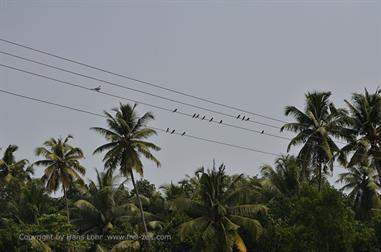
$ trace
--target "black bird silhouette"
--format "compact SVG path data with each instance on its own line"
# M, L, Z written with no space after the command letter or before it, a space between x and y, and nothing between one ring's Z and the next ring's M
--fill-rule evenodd
M246 117L246 121L249 121L250 118L248 117L247 119Z
M193 114L192 118L195 118L196 117L196 113L194 114Z
M203 121L205 118L205 116L203 116L202 119Z
M99 85L98 87L90 89L98 92L101 90L101 86Z
M167 128L166 132L169 132L169 128Z
M212 122L213 121L213 117L211 118L210 118L209 122Z
M174 128L171 132L172 135L175 131L175 130Z
M181 135L182 136L184 136L186 134L185 130Z
M238 120L240 117L240 115L238 115L237 118Z
M177 108L173 110L173 112L177 112Z
M242 121L245 120L245 116L243 116L242 119Z
M197 114L195 118L199 118L200 114Z
M264 130L263 131L262 129L261 134L264 134Z
M223 121L224 120L220 120L219 124L220 122L220 125Z

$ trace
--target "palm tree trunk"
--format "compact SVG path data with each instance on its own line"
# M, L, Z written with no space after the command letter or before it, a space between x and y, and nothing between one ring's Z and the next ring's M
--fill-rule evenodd
M376 164L376 171L377 169L379 183L381 184L381 168L379 164L377 162Z
M322 175L322 166L321 162L318 162L318 168L317 166L318 170L318 190L320 193L321 189Z
M63 186L64 196L66 203L66 210L68 221L69 224L70 222L70 218L68 205L68 201L67 194L65 186Z
M147 236L148 236L148 232L143 209L142 204L138 190L137 186L136 186L134 177L133 172L131 169L130 174L132 182L137 198L140 212L144 228L145 234Z

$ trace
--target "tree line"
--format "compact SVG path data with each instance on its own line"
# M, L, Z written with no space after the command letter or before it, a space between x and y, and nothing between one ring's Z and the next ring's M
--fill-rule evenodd
M3 150L0 166L0 251L229 251L233 252L264 251L381 251L381 202L379 193L381 181L381 95L378 89L373 93L365 92L353 94L350 100L345 100L345 107L339 108L330 100L331 92L310 92L306 94L304 109L289 105L285 109L285 115L291 117L292 121L283 125L280 131L292 131L295 135L290 141L285 154L276 159L273 165L263 165L259 176L251 176L247 174L228 175L226 165L213 163L210 168L200 168L177 183L166 184L158 188L143 178L136 180L135 176L144 174L143 159L150 160L160 167L161 163L154 155L161 148L148 140L157 133L147 124L155 118L150 111L139 117L135 105L121 104L109 112L105 112L107 127L96 127L90 128L104 138L104 144L94 149L94 154L103 154L104 169L96 171L96 179L85 183L86 168L80 163L84 157L83 151L70 143L71 135L64 138L51 138L35 149L35 155L40 159L33 163L16 157L18 146L10 145ZM335 163L346 170L339 175L336 182L341 184L330 184L327 178L333 173ZM43 177L39 178L33 176L34 169L44 169ZM63 196L58 198L52 197L51 192L63 191ZM288 154L294 146L300 147L296 155ZM131 180L132 189L124 185Z

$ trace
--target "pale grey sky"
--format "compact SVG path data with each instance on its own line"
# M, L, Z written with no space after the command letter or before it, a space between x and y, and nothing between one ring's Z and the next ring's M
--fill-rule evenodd
M202 1L39 1L0 0L0 37L90 64L188 93L284 120L283 110L286 105L304 106L304 92L316 90L329 90L333 92L332 99L340 105L356 91L362 91L364 86L373 91L381 82L381 5L379 1ZM34 149L50 137L74 135L73 144L83 148L87 158L82 162L88 169L87 178L94 178L94 168L102 169L101 155L91 156L93 149L104 142L102 137L88 129L93 126L104 126L103 119L83 114L0 94L0 113L1 119L0 146L4 148L9 144L15 144L21 147L17 155L35 161ZM151 163L145 162L145 178L158 185L183 178L202 165L211 166L213 158L217 163L224 162L230 173L258 174L260 165L273 162L275 157L161 133L152 140L163 148L157 155L163 166L158 169ZM58 85L54 82L20 73L0 67L0 85L2 89L99 113L118 105L119 100L92 92ZM151 125L156 127L183 130L190 134L280 154L286 151L287 141L207 123L140 105L139 112L153 111L157 118ZM0 42L0 50L10 52L139 89L232 114L237 112L170 93L82 67ZM232 124L286 136L274 129L234 120L103 84L103 91L190 113L205 114ZM98 86L97 82L20 61L0 54L0 63L10 65L91 87ZM254 119L273 124L277 123L261 118L249 116ZM36 174L41 176L42 168L36 168Z

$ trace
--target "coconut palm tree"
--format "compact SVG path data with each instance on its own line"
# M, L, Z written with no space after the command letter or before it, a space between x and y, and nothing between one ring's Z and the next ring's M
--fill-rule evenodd
M350 111L348 118L352 130L353 140L343 147L340 156L340 161L347 166L361 165L365 162L370 161L370 166L377 170L379 183L381 183L381 101L380 90L377 89L375 93L371 95L365 88L365 94L359 94L357 93L353 94L351 102L345 100L346 103ZM353 154L348 162L347 155Z
M80 164L79 160L84 158L82 150L73 146L69 145L68 140L74 137L70 135L63 139L61 138L56 139L52 138L49 140L44 142L42 147L36 148L35 153L38 156L42 156L44 159L35 162L35 165L46 167L43 175L41 179L45 185L46 189L50 192L56 192L61 185L66 203L66 210L68 221L70 221L67 192L68 188L75 182L82 183L83 185L83 180L81 176L85 175L85 168Z
M8 209L12 206L12 202L19 202L22 192L23 188L25 184L31 181L31 176L33 173L33 168L26 159L16 160L14 153L17 151L18 147L14 145L9 145L4 151L2 159L0 159L0 211L8 214L12 217L13 211Z
M297 160L294 156L287 155L285 156L283 155L275 160L275 168L271 167L272 166L266 165L262 166L261 171L262 176L266 179L268 179L272 186L279 192L285 195L291 195L299 192L301 181L301 177L300 166Z
M48 202L49 202L49 198L43 184L40 179L34 179L22 188L20 197L16 200L12 200L11 204L11 210L12 214L19 223L38 223L38 218L46 211Z
M128 203L121 205L116 205L114 197L117 189L113 187L115 183L115 177L113 177L113 170L110 169L106 172L100 172L96 169L97 177L97 182L91 181L88 187L88 193L84 197L84 199L77 200L74 204L75 208L74 212L75 216L72 221L75 224L79 227L82 233L105 234L112 230L116 221L126 217L133 212L138 212L138 208L132 203Z
M5 150L2 158L0 161L0 182L8 182L13 178L15 178L21 181L26 181L24 180L30 181L31 179L30 175L34 174L33 173L33 169L32 166L25 166L29 163L28 160L24 159L17 161L16 160L14 154L18 149L19 148L15 145L9 145Z
M381 209L381 201L378 194L377 189L379 188L378 179L377 175L373 169L367 166L356 165L356 166L347 167L348 171L339 175L339 179L335 182L345 183L341 190L345 191L349 190L349 197L352 199L357 217L361 219L366 219L370 217L372 213L372 210Z
M255 218L262 214L265 214L267 210L265 206L248 202L242 201L240 195L244 190L236 186L243 177L239 175L232 180L225 174L225 166L221 165L218 170L214 168L202 173L200 180L200 189L194 197L190 198L181 197L173 201L174 207L186 213L191 219L180 226L180 238L183 240L190 237L195 237L196 241L194 251L233 251L234 248L240 251L247 251L247 245L258 239L262 232L262 227L260 222Z
M147 121L154 119L153 114L149 112L145 113L142 117L138 117L136 110L136 103L133 107L128 104L120 104L119 108L114 108L112 111L116 114L112 116L109 112L104 112L107 118L107 122L108 128L94 127L92 129L104 136L107 141L107 143L98 147L94 152L94 154L103 152L107 152L104 156L103 160L107 169L115 169L119 166L121 174L131 179L137 199L140 211L142 221L145 233L148 234L148 232L141 200L138 189L135 182L134 171L143 176L143 164L141 160L142 156L149 160L154 161L159 168L160 164L159 160L152 154L151 150L159 151L160 147L152 143L145 140L150 137L157 134L156 131L150 128L146 127Z
M320 191L323 174L328 174L333 168L334 154L340 150L332 138L345 139L351 139L351 136L345 127L348 123L345 116L347 112L343 109L337 109L329 100L331 92L315 92L306 94L306 105L303 112L294 106L287 106L285 109L285 115L294 117L297 122L287 123L281 127L281 131L288 130L298 134L289 142L287 150L288 153L292 146L301 144L303 145L297 156L298 160L302 163L303 173L303 179L310 178L310 171L307 167L314 166L314 174L317 178L319 191Z

